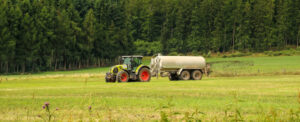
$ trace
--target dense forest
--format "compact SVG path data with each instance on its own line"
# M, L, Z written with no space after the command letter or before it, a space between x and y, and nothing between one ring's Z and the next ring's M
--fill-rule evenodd
M298 47L300 35L300 0L0 0L0 73L33 72L52 70L66 70L109 65L114 62L117 56L133 54L150 55L158 53L168 54L173 53L196 53L201 54L209 52L227 52L231 51L250 52L259 52L267 50L282 49L286 48L287 46Z

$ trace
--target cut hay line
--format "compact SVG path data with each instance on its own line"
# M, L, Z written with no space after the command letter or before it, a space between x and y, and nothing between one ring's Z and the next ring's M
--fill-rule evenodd
M63 74L59 75L61 74L49 75L39 76L31 75L27 75L16 77L11 77L7 78L7 81L18 80L27 80L42 79L50 79L48 78L52 79L65 78L88 78L103 77L106 75L103 73L94 73L96 74L92 73L80 73L75 74Z

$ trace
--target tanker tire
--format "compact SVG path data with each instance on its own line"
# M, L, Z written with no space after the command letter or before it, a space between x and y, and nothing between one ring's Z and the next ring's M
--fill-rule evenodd
M192 77L190 77L190 72L185 70L186 71L182 71L180 75L180 79L183 80L188 80Z
M122 82L123 83L128 82L129 78L129 74L125 71L121 70L123 71L121 71L117 74L117 78L118 82Z
M170 81L174 81L179 80L178 76L176 75L178 74L171 74L170 73L169 78Z
M194 70L192 74L193 81L194 80L201 80L202 79L202 75L203 73L199 70Z
M169 80L171 81L175 80L174 79L170 73L169 78Z
M149 82L151 78L151 74L149 69L147 68L142 68L139 72L138 76L139 80L139 81L144 82Z

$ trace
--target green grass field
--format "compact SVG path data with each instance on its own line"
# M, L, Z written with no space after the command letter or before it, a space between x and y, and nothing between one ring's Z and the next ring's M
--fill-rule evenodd
M218 76L243 76L272 75L284 75L282 74L291 75L300 75L300 56L279 56L277 57L247 57L225 58L210 58L209 57L208 62L212 64L212 69L214 73L211 75Z
M249 57L227 58L208 58L207 61L211 63L213 72L210 77L204 77L199 81L178 81L172 82L165 78L152 78L151 82L147 83L132 82L130 83L104 83L104 73L110 68L97 68L74 71L46 72L27 75L10 75L0 76L0 120L5 121L48 121L50 115L51 121L159 121L194 121L198 120L207 121L292 121L300 121L300 56L282 56L278 57ZM45 102L50 102L50 113L42 108Z

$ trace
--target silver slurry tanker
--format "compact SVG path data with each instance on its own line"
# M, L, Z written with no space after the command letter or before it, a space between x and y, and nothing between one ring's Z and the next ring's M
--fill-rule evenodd
M208 68L208 66L206 64L205 58L201 56L161 56L160 54L157 56L152 58L150 64L151 74L158 77L159 73L162 77L164 73L168 73L169 78L171 81L174 80L201 80L204 73L207 74Z

